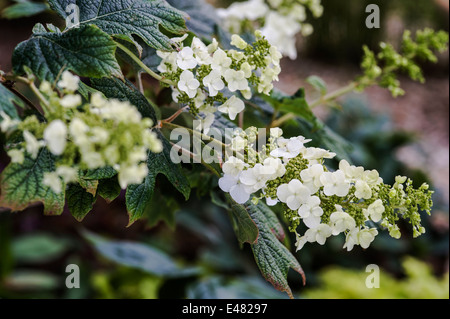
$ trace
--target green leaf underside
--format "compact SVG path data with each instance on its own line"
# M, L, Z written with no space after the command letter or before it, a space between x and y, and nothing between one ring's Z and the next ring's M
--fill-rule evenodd
M185 198L187 200L190 194L190 187L189 182L182 172L180 164L174 164L170 157L171 143L158 131L158 137L163 141L163 151L160 153L155 153L149 152L147 163L149 172L143 183L139 185L131 185L127 188L126 195L126 203L129 215L130 225L143 216L148 207L151 203L151 199L154 192L157 175L161 173L166 176L169 181Z
M155 112L152 106L141 92L127 79L125 79L125 82L120 79L116 78L103 78L99 79L91 79L91 86L96 89L103 93L107 98L114 98L123 101L129 101L132 105L136 106L138 110L143 117L147 117L153 120L154 123L157 123L157 120Z
M39 79L54 82L63 70L69 69L81 76L94 78L115 76L122 77L121 69L117 62L115 57L116 45L109 35L104 32L97 27L92 25L86 25L78 28L74 28L62 33L53 33L43 32L43 26L34 28L34 33L30 39L19 44L14 51L12 59L15 74L23 74L23 66L28 66Z
M16 164L12 163L6 167L1 176L1 191L0 206L12 209L14 211L22 210L34 203L39 202L44 203L44 213L48 215L60 215L63 211L65 200L65 192L58 194L54 192L47 186L43 184L44 172L53 172L55 168L54 163L54 158L46 148L42 148L39 152L36 159L32 159L28 154L22 164Z
M0 111L2 111L6 114L13 119L19 119L19 116L17 112L16 107L17 106L23 107L24 103L15 95L4 86L0 83ZM2 119L1 115L0 114L0 119Z
M91 194L78 184L70 184L66 192L66 196L68 208L74 218L81 222L90 211L91 211L96 200L96 197Z
M231 220L238 240L240 244L247 243L254 244L258 241L259 231L255 223L250 216L246 208L242 205L238 204L232 200L230 196L226 195L229 202L231 202Z
M139 243L127 241L111 241L90 232L85 232L84 236L93 244L98 252L104 257L121 265L134 268L158 276L169 277L173 278L190 276L198 274L199 269L191 267L186 268L182 268L175 263L170 256L161 251L150 246Z
M304 272L296 259L288 249L279 241L277 233L272 231L275 218L277 218L270 209L260 202L258 205L248 204L247 208L250 215L256 224L259 230L259 234L258 241L251 246L257 264L264 278L272 284L276 289L287 293L291 299L293 297L292 292L287 281L287 275L290 267L302 276L303 282L305 282Z
M70 13L66 12L67 5L75 4L79 7L80 17L80 25L92 24L96 25L105 32L111 35L124 35L133 41L133 34L141 38L151 47L159 49L171 50L171 44L170 40L159 28L161 27L172 33L179 34L185 32L185 22L182 13L172 7L163 0L131 0L113 1L93 0L89 1L79 0L49 0L50 6L55 11L65 20Z

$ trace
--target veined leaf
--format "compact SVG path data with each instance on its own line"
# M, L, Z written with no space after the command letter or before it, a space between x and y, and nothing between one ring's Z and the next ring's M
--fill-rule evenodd
M126 195L126 203L130 218L130 225L143 216L145 212L151 203L151 199L155 188L156 178L159 173L164 174L174 187L188 199L190 194L190 187L189 182L182 172L180 164L174 164L170 157L171 143L158 131L159 138L163 141L163 151L160 153L155 153L149 152L147 163L149 172L143 183L139 185L131 185L127 188Z
M87 180L98 180L111 178L117 175L117 173L113 168L109 166L105 166L105 167L95 169L91 169L81 172L80 173L80 178Z
M79 178L78 180L79 186L80 186L87 192L94 196L96 195L99 183L99 180L93 179L87 179Z
M66 195L68 207L73 217L79 221L82 221L89 212L91 211L96 200L96 197L91 193L86 190L78 184L70 184L67 190Z
M271 283L276 289L287 293L293 299L292 292L287 281L287 275L290 268L301 274L304 283L305 279L304 273L300 265L296 259L286 247L282 244L278 238L280 234L273 227L275 219L277 218L269 208L260 202L258 205L248 204L247 208L251 217L256 224L259 230L259 234L258 241L252 245L252 250L257 264L264 278Z
M92 0L88 1L82 0L49 0L50 6L55 11L65 20L70 14L70 10L66 11L67 6L73 4L77 5L79 9L79 19L80 25L92 24L96 25L105 32L111 35L116 35L125 36L133 42L133 34L141 38L151 47L159 49L171 50L171 44L170 39L160 30L160 26L171 33L179 34L185 32L185 23L181 12L172 7L163 0L130 0L114 1Z
M259 202L257 206L258 208L264 216L266 220L265 223L271 231L280 242L283 242L285 239L285 233L283 227L275 213L271 210L268 206L261 202Z
M23 67L26 66L30 68L39 79L54 82L63 69L69 69L81 76L94 78L115 76L122 77L121 69L117 62L115 57L116 45L109 35L100 30L97 26L87 25L71 29L63 33L59 33L45 32L42 25L38 26L33 29L33 34L31 38L19 44L14 51L12 59L15 74L23 74Z
M124 101L129 101L132 105L136 106L139 111L143 117L147 117L153 120L156 125L157 121L157 118L153 107L146 98L130 81L126 79L125 82L117 78L103 78L101 79L95 79L91 80L92 87L98 90L104 94L108 98L113 98Z
M54 158L46 148L42 148L39 152L36 159L26 156L23 164L12 163L6 167L2 174L0 179L1 183L1 189L0 206L12 209L14 211L22 210L33 203L40 202L44 204L44 212L48 215L60 215L63 211L65 200L65 192L63 187L63 193L57 194L51 188L43 184L44 172L53 172L55 169Z
M113 178L99 180L99 184L97 190L97 194L107 201L109 203L111 202L119 196L121 192L121 188L118 182L118 181L117 177L111 177Z
M15 95L5 87L1 84L0 85L0 111L2 111L6 114L13 119L19 119L19 116L17 112L16 106L18 106L23 107L24 105L23 101L21 100ZM0 114L0 116L0 121L2 118Z
M231 212L230 217L238 240L240 244L247 243L251 244L255 244L258 240L259 232L258 228L255 223L250 216L246 208L242 205L238 204L227 194L227 198L231 204Z

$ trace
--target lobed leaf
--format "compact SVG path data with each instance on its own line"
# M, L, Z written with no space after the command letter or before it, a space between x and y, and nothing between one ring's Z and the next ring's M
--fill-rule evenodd
M261 202L257 205L251 203L247 205L248 212L253 220L256 224L259 230L259 237L257 242L251 246L257 264L264 278L272 284L276 289L287 293L291 299L294 297L287 281L287 275L290 267L302 276L303 282L305 282L305 276L303 270L297 260L292 254L279 240L280 236L279 230L281 226L276 226L275 221L277 218L271 210Z
M34 203L39 202L44 203L44 213L48 215L60 215L63 211L65 199L65 191L59 194L55 193L51 188L43 184L44 172L53 172L55 168L53 155L45 148L41 148L35 160L26 154L23 164L12 163L7 166L0 176L1 191L0 206L12 209L14 211L22 210Z
M229 202L231 202L231 212L230 217L238 240L240 244L246 243L253 244L257 242L259 235L259 230L255 223L250 216L246 208L242 205L238 204L227 194L226 196Z
M66 192L66 196L68 208L74 218L81 222L90 211L91 211L96 200L96 196L94 195L78 184L70 184Z
M66 9L68 5L77 5L79 9L79 22L81 26L89 24L93 24L97 26L105 32L111 35L117 35L128 38L130 41L134 41L133 35L140 37L147 45L156 49L171 50L171 40L160 29L160 27L171 33L180 34L186 32L185 23L181 12L172 7L164 0L130 0L114 1L92 0L88 1L80 0L49 0L50 7L54 10L64 19L69 18L73 11Z
M112 177L114 178L104 179L100 180L99 183L97 190L97 194L107 201L109 203L111 202L119 196L121 192L121 188L118 182L117 177Z
M117 62L115 57L116 45L109 35L100 30L97 26L87 25L71 29L63 33L58 33L46 32L42 25L39 25L33 29L33 34L31 38L19 44L15 49L12 57L13 69L16 74L24 74L23 66L28 66L39 79L54 82L63 70L69 69L81 76L94 78L115 76L122 77L121 69Z
M23 107L24 105L23 101L21 100L4 86L4 85L0 83L0 111L2 111L6 114L13 119L19 119L19 116L16 107L17 106ZM2 119L1 115L0 114L0 119Z
M190 192L190 187L189 182L182 172L180 164L174 164L170 157L171 144L158 130L158 134L163 143L163 151L160 153L155 153L149 152L147 163L149 172L143 183L139 185L131 185L127 188L126 195L126 203L130 218L129 224L130 225L143 216L151 203L151 201L155 188L156 178L159 173L163 174L178 191L183 194L186 200L189 198Z

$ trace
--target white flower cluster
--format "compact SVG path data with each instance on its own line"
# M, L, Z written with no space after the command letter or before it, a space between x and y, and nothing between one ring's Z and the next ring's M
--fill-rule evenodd
M113 99L107 101L100 92L92 94L90 103L82 106L82 97L75 93L78 89L79 78L66 70L57 84L64 92L62 99L53 90L50 83L44 81L40 87L41 92L49 97L52 114L48 115L49 123L39 123L36 118L32 125L23 122L23 128L9 120L8 126L2 122L4 131L14 125L23 131L23 148L10 150L9 155L13 163L23 163L25 157L24 152L28 153L32 158L36 158L41 148L45 147L57 158L57 169L53 172L45 173L43 183L52 188L57 194L62 191L63 183L77 182L79 170L100 168L110 166L118 172L118 177L121 188L125 188L130 184L141 183L148 172L146 161L149 151L156 152L162 152L162 143L151 129L153 124L151 119L142 117L137 108L129 103ZM77 107L82 107L83 111L79 111Z
M245 99L250 99L252 95L251 86L255 86L259 93L269 94L273 87L273 82L278 80L278 76L281 71L280 66L281 55L275 47L270 45L268 41L263 38L260 33L256 32L256 42L250 45L237 35L233 35L231 44L240 50L222 50L215 39L207 46L198 38L193 38L191 46L184 46L183 42L186 37L172 39L179 47L178 51L173 52L157 51L158 56L163 59L157 69L164 78L171 80L174 84L172 88L173 92L172 97L175 102L189 105L193 114L203 113L203 127L208 128L214 120L214 114L217 110L228 115L232 121L245 109L244 102L234 94L228 99L224 97L224 92L240 92Z
M321 16L323 12L323 8L320 0L250 0L242 2L235 2L226 9L218 9L218 15L224 22L224 27L232 33L243 33L249 21L256 29L261 29L262 34L268 39L268 41L278 48L283 55L286 55L293 59L297 58L296 41L296 36L299 32L304 36L310 35L313 31L312 26L304 21L307 19L307 9L309 9L316 18Z
M376 170L366 170L362 167L351 166L345 159L340 162L338 171L330 172L323 163L325 159L332 159L337 155L323 149L304 146L310 141L301 136L287 139L281 137L282 133L281 129L272 129L270 141L265 152L259 152L256 156L252 156L252 140L248 141L239 135L234 137L232 144L233 151L243 151L244 156L230 156L222 167L224 175L219 181L219 187L230 195L237 203L244 204L254 195L253 200L266 199L266 203L270 206L282 203L290 215L290 219L298 224L300 220L308 229L303 236L297 235L297 249L301 249L307 242L323 245L328 237L346 233L345 248L350 251L356 244L366 249L378 233L377 229L369 227L367 224L380 222L390 229L392 236L398 238L399 231L396 225L391 225L383 214L385 210L384 202L378 198L378 192L384 184ZM257 158L256 163L249 163L243 158Z

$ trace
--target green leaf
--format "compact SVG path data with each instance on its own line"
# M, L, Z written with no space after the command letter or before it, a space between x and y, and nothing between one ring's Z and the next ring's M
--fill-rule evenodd
M191 267L183 268L177 265L172 259L172 258L163 252L151 246L129 241L111 241L90 232L84 232L84 237L92 243L98 252L104 257L121 265L134 268L158 276L174 278L178 278L190 276L198 274L199 270L200 269Z
M259 277L242 276L231 278L216 275L200 281L195 282L188 286L187 291L187 299L287 299L286 295L274 289L265 281Z
M238 204L228 195L226 196L231 205L231 213L230 215L233 227L235 231L238 240L240 244L247 243L251 244L255 244L258 239L259 233L258 228L255 223L250 216L246 208L242 205Z
M131 185L127 188L126 195L126 203L130 219L130 225L143 216L151 203L152 196L155 188L156 178L159 173L164 174L170 182L179 192L183 194L186 200L189 198L190 192L190 187L189 182L182 172L180 164L174 164L170 157L171 144L158 130L158 134L163 143L163 151L160 153L154 153L150 152L147 161L149 172L143 183L139 185Z
M159 29L162 28L171 33L180 34L186 31L185 24L182 14L163 0L131 0L113 1L93 0L89 1L67 0L49 0L50 6L55 11L65 20L70 13L66 13L66 7L70 4L75 4L79 6L80 20L80 25L92 24L96 25L105 32L111 35L119 35L124 36L133 41L133 35L136 35L144 40L148 46L158 49L172 50L170 39Z
M306 81L308 83L316 89L322 96L326 94L328 89L327 90L327 86L325 82L322 78L313 75L307 78Z
M29 291L33 290L39 292L47 291L52 290L59 288L61 284L61 280L52 273L37 270L27 269L19 270L12 273L9 277L5 278L4 286L11 287L12 290L25 291Z
M61 193L57 194L49 187L43 184L44 172L53 172L55 169L54 158L46 148L42 148L39 152L35 160L26 154L23 164L12 163L8 165L2 173L0 178L1 184L1 195L0 200L1 206L12 209L14 211L22 210L34 203L39 202L44 203L44 213L48 215L60 215L63 211L64 206L65 190Z
M109 203L116 199L120 194L121 192L121 188L118 182L117 176L112 178L99 180L99 184L97 190L97 194L107 201Z
M43 12L47 10L48 8L47 4L22 0L16 0L17 3L10 6L6 8L2 11L1 17L8 19L14 19L36 15Z
M261 202L259 202L257 206L266 219L266 224L271 231L280 242L284 241L286 236L283 227L275 213L271 210L268 206Z
M153 120L154 123L157 123L156 115L152 105L150 103L146 98L129 80L125 79L125 82L117 78L104 78L100 79L92 79L91 82L92 87L98 90L104 94L108 98L114 98L123 101L129 101L132 105L136 106L139 111L143 117L147 117Z
M277 237L277 232L272 230L273 221L272 211L260 202L258 205L248 204L247 208L250 215L256 224L259 230L259 237L257 243L252 245L252 250L257 264L264 278L272 284L276 289L287 293L291 299L293 297L292 293L287 280L287 275L290 268L291 268L300 274L305 282L304 272L296 259L288 249L281 243Z
M209 39L215 31L215 27L218 25L220 21L218 16L217 16L215 8L204 0L166 0L169 4L187 14L186 27L191 31L200 37L204 37Z
M80 178L87 180L98 180L111 178L117 175L117 173L113 168L109 166L105 166L105 167L95 169L91 169L81 172L80 173Z
M274 108L278 109L283 112L290 112L295 114L299 117L290 122L299 126L301 135L313 140L310 145L325 148L337 154L337 159L340 160L345 159L350 162L350 158L349 154L352 150L352 145L344 138L335 132L326 125L318 118L315 115L310 108L305 98L305 93L304 89L299 89L293 96L289 96L280 91L274 90L270 97L265 97L265 100L274 106ZM265 107L265 111L271 114L274 112Z
M176 225L176 212L180 211L180 206L177 200L172 195L164 194L159 188L154 189L154 194L145 212L145 217L148 227L153 227L157 225L160 221L164 221L173 231Z
M96 195L99 183L99 180L93 179L87 179L79 178L78 181L80 186L87 192L91 194L94 196Z
M115 76L122 77L121 69L117 62L115 57L116 45L109 35L102 31L98 27L91 25L86 25L79 28L74 28L62 33L44 32L43 26L34 28L34 33L30 39L19 44L14 51L12 59L13 67L15 74L24 74L23 66L28 66L39 79L54 82L62 70L72 70L80 76L95 78Z
M43 233L32 233L34 234L25 235L14 239L11 249L12 249L12 254L16 262L31 263L46 263L54 260L59 257L69 249L69 241Z
M275 108L283 112L288 112L293 113L313 124L315 129L320 129L323 125L316 117L310 108L306 100L305 96L305 92L303 88L301 88L292 96L285 95L285 94L279 91L274 90L271 95L272 96L265 98L270 101Z
M66 192L66 196L68 208L74 218L81 222L90 211L91 211L96 200L96 198L94 195L78 184L70 184Z
M13 119L19 119L19 116L17 112L16 106L18 106L23 107L24 105L23 101L21 100L4 86L0 83L0 111L2 111L6 114ZM0 114L0 119L2 119L2 117Z
M148 67L155 72L159 72L157 69L160 64L162 59L157 55L157 50L149 46L142 40L139 38L132 42L123 39L119 39L116 41L123 45L132 52L135 56L139 56L141 61ZM132 66L133 69L136 73L141 72L145 72L140 65L139 65L127 54L123 50L119 50L118 55L123 61Z
M352 144L329 127L325 125L319 129L315 129L313 125L309 122L301 118L296 120L302 129L302 135L309 139L312 139L310 146L316 145L317 147L321 147L336 153L336 159L339 160L345 159L350 163L352 162L349 154L352 152L353 148Z

